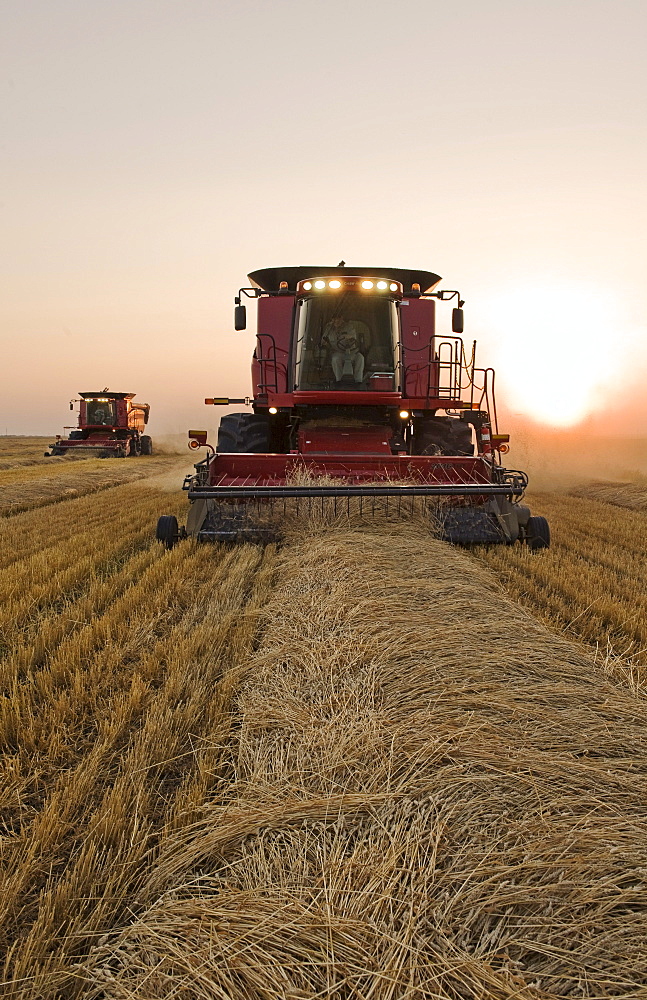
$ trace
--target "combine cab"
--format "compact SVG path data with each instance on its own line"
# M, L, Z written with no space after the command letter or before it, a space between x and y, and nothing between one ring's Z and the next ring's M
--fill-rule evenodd
M475 365L475 343L467 353L463 341L463 302L455 290L435 290L441 278L431 272L391 268L350 268L342 264L336 267L289 267L259 270L248 275L253 287L241 289L236 301L235 326L238 331L247 327L242 295L258 301L258 327L252 365L253 395L248 399L210 398L204 402L215 405L247 404L253 410L222 416L216 450L207 444L206 431L189 431L191 448L206 447L209 453L185 483L191 505L186 527L180 528L172 515L158 521L157 538L169 548L187 534L201 540L266 540L277 536L271 513L317 504L363 511L430 508L443 538L459 544L524 542L537 549L549 546L548 524L520 502L528 481L524 473L503 468L499 457L508 451L508 435L499 433L493 389L494 372ZM454 300L451 336L438 337L435 331L436 302Z
M75 402L79 402L78 427L70 430L69 438L58 437L44 456L70 454L121 457L152 454L152 442L150 437L143 433L149 417L149 404L136 404L132 402L135 394L110 392L106 389L101 392L81 392L79 401L70 401L70 409L74 408Z

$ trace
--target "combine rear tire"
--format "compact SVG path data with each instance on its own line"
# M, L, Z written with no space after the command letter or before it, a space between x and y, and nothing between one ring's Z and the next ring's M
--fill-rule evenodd
M152 442L151 436L145 435L140 438L141 454L144 455L152 455L153 451Z
M163 515L158 519L156 531L156 539L160 542L168 549L172 549L178 540L179 536L179 530L177 518L173 515Z
M525 531L525 543L534 551L550 547L550 529L546 518L541 516L533 516L528 519Z
M474 451L471 428L468 424L454 417L425 417L414 424L414 442L415 454L426 455L473 455Z
M236 413L223 416L218 430L217 451L223 453L264 453L269 451L269 423L265 416L258 414Z

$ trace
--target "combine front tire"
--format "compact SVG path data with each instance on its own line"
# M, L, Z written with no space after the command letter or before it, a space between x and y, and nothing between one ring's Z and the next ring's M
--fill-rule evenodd
M179 536L179 530L177 518L173 515L163 515L158 519L156 531L156 539L160 542L168 549L172 549L178 540Z
M141 455L152 455L153 451L152 442L151 436L145 435L140 438Z
M231 453L264 453L269 451L269 424L267 418L260 414L234 413L222 417L218 431L217 448L218 452Z
M550 544L550 531L547 519L541 516L531 516L528 521L525 530L525 543L534 551L549 548Z

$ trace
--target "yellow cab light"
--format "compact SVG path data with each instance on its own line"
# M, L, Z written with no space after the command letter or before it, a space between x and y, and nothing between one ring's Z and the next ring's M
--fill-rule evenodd
M272 406L273 407L269 407L269 413L271 414L275 414L278 412L277 408Z
M398 284L394 282L391 282L389 287L391 291L397 291L398 289Z
M302 286L304 290L311 290L313 284L309 281L305 281Z
M364 280L363 282L362 280L362 288L367 289L371 289L374 287L374 283L372 281L368 280Z
M341 287L341 283L339 280L335 279L336 280L331 280L329 283L329 287L335 289L339 288Z
M388 287L387 282L383 281L378 281L377 283L377 287L379 290L383 290L387 288Z
M409 415L409 411L405 410L401 410L399 414L400 418L404 420L408 419L410 414Z
M314 287L317 289L321 289L325 288L325 281L321 280L318 280L314 282Z

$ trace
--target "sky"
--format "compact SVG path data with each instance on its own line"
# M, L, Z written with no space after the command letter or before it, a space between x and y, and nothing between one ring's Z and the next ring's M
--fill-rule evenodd
M500 410L564 427L586 420L601 433L647 434L645 275L647 271L647 61L644 57L647 5L643 0L400 0L327 0L0 0L0 225L2 232L0 433L55 434L69 421L68 400L78 392L108 386L151 404L150 435L184 433L189 426L215 428L220 414L202 404L206 395L247 395L254 330L233 331L233 298L251 270L285 264L347 264L413 267L434 271L465 298L465 339L477 339L480 363L497 367ZM450 307L446 307L439 329L449 331Z

